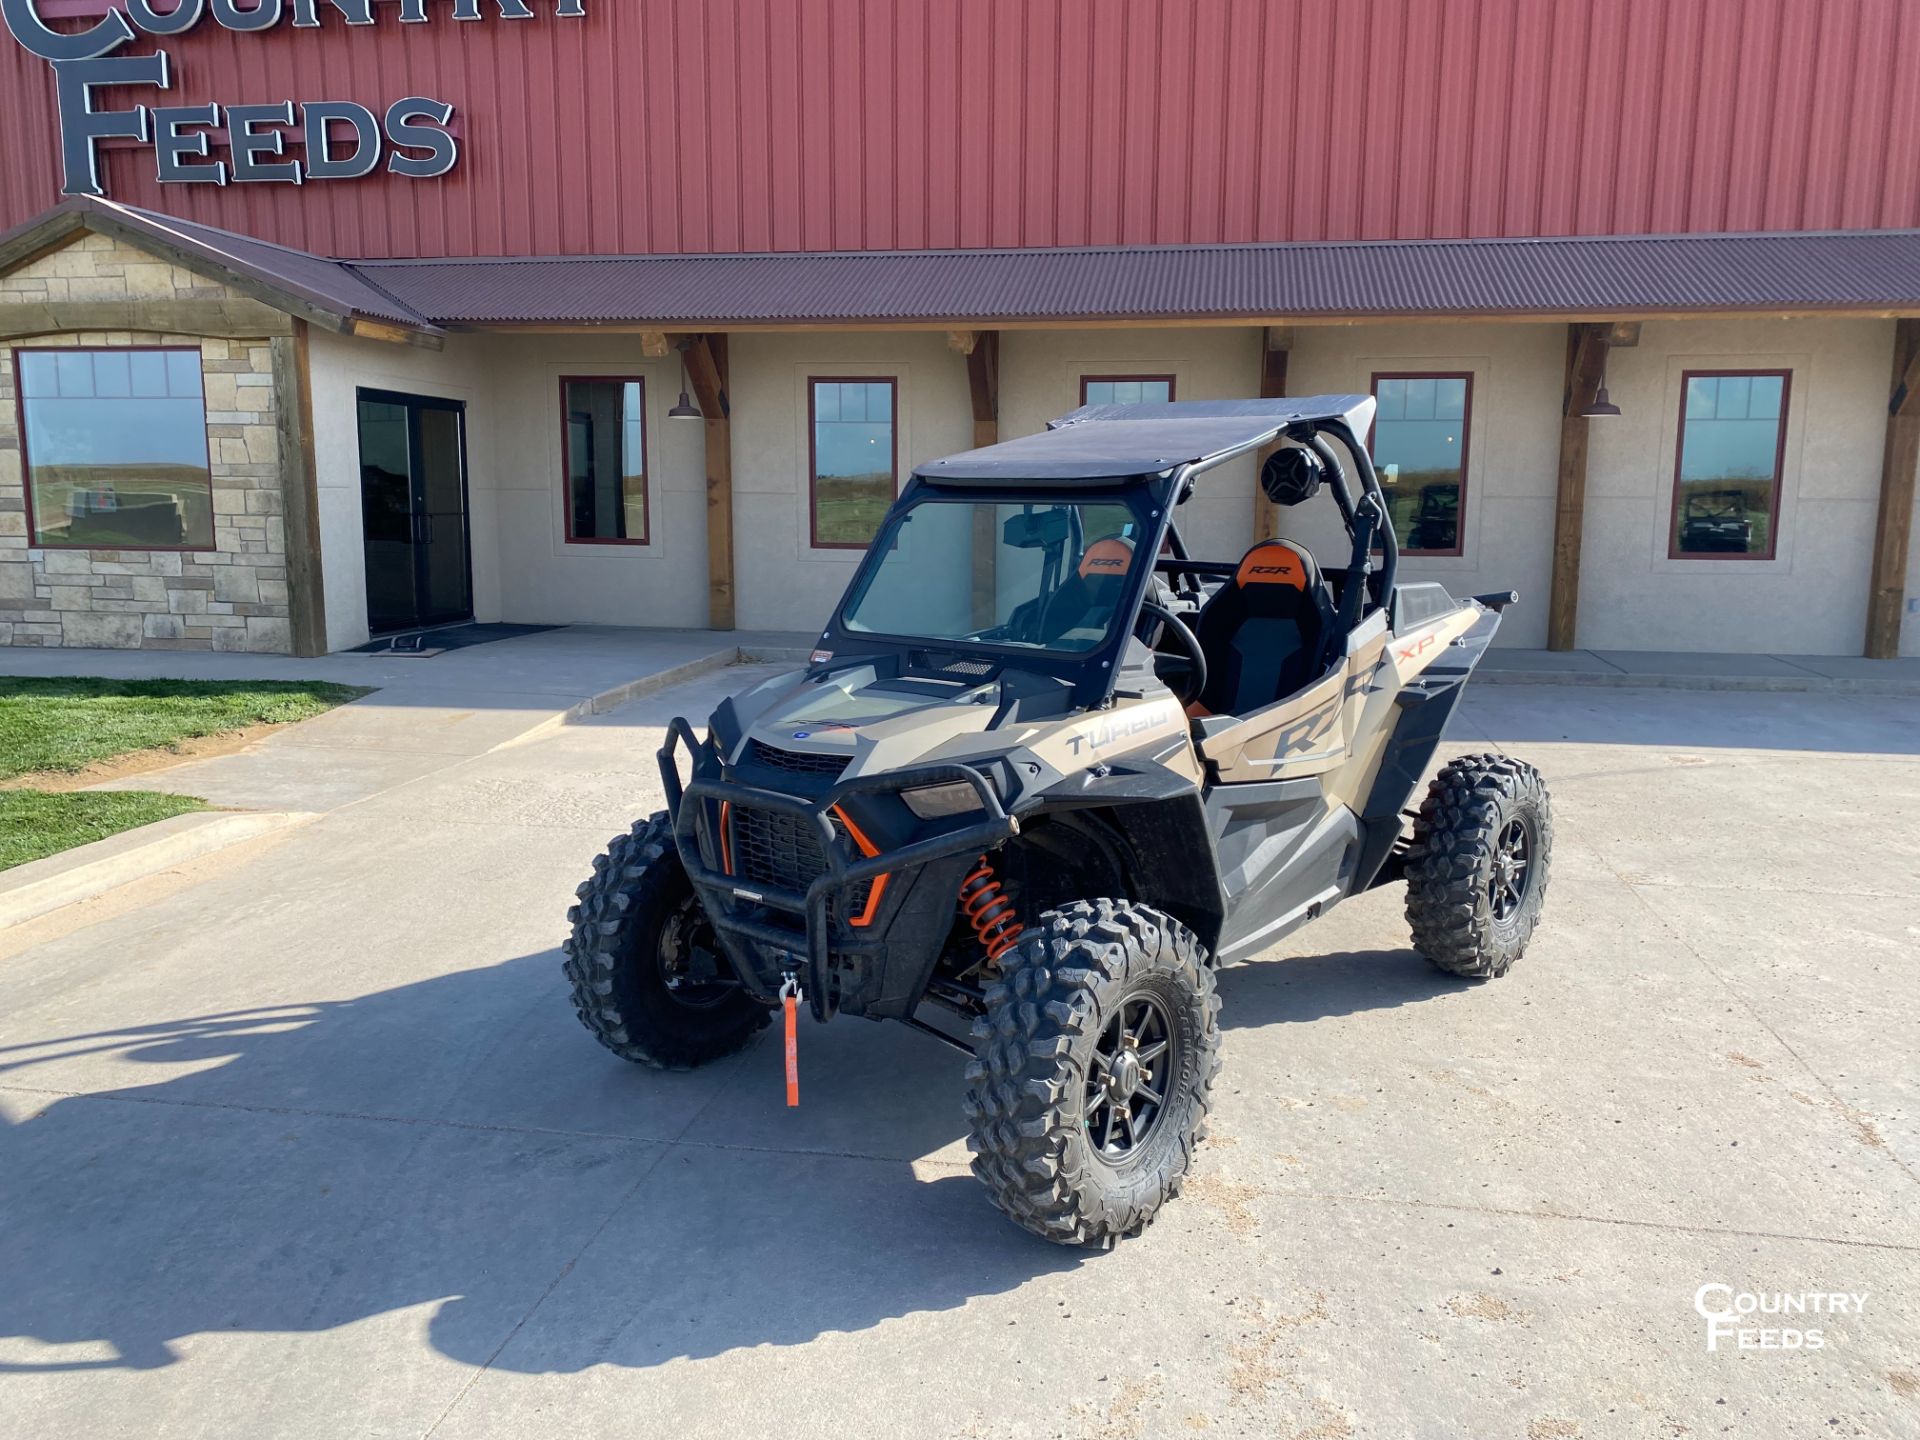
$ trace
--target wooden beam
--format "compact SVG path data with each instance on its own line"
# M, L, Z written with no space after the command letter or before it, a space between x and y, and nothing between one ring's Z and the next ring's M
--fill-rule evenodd
M733 502L727 339L723 334L681 336L689 388L705 419L709 625L716 630L736 629L736 610Z
M437 351L444 349L444 336L410 327L357 318L352 323L352 333L355 337L411 346ZM306 322L296 321L300 325Z
M1578 413L1592 402L1604 376L1608 346L1606 325L1573 325L1568 328L1567 351L1557 489L1553 558L1548 611L1548 648L1557 652L1575 649L1587 472L1589 420Z
M327 641L314 430L309 326L304 321L294 320L292 336L273 337L270 344L276 403L278 470L283 518L291 648L296 657L314 657L327 653Z
M128 331L223 338L260 338L292 335L293 322L286 313L250 299L219 301L180 301L155 299L128 300L42 301L22 304L0 303L0 340L23 339L35 336L83 332Z
M978 449L998 443L999 335L997 331L964 332L971 338L967 348L960 351L966 358L973 423L973 444ZM984 505L974 507L971 607L974 624L982 629L993 626L998 618L997 558L999 545L995 508Z
M1292 326L1266 326L1263 332L1259 386L1259 398L1283 398L1287 393L1289 360L1293 339ZM1254 494L1253 539L1257 541L1274 537L1278 528L1278 509L1266 496L1259 483L1259 469L1278 446L1263 448L1256 456Z
M1920 359L1920 319L1901 319L1896 323L1888 419L1871 566L1864 654L1867 658L1892 659L1899 655L1910 534L1915 519L1916 466L1920 464Z
M977 448L998 443L998 361L999 337L996 331L973 332L976 342L965 352L974 427L974 444Z

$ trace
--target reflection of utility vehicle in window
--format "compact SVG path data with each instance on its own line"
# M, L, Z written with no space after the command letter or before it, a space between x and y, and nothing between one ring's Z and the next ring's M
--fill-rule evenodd
M1408 533L1407 549L1420 551L1445 551L1457 548L1459 532L1460 485L1456 482L1449 484L1430 484L1421 489L1413 521Z
M1406 808L1511 593L1457 601L1436 584L1395 585L1396 549L1378 479L1363 446L1373 399L1335 398L1084 407L1039 434L923 466L891 511L804 671L772 679L720 705L704 737L677 719L660 759L670 807L616 840L580 890L565 962L581 1019L616 1054L648 1064L687 1067L737 1050L796 992L820 1021L841 1012L928 1026L930 1011L971 1021L967 1105L976 1172L1011 1218L1053 1241L1099 1244L1138 1230L1180 1186L1203 1125L1220 1045L1212 967L1253 956L1348 895L1404 877L1415 946L1444 969L1473 978L1502 975L1527 946L1544 896L1551 834L1547 795L1535 770L1505 756L1475 755L1443 766L1410 825ZM1172 517L1208 469L1278 441L1261 481L1276 503L1302 504L1324 489L1345 522L1351 550L1329 573L1300 545L1269 539L1235 562L1190 558Z
M1753 547L1753 525L1745 492L1737 487L1710 491L1687 493L1684 501L1680 530L1680 549L1684 552L1713 553L1748 553Z

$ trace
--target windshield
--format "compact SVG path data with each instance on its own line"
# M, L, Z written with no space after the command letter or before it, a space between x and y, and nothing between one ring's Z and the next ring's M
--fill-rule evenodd
M936 498L924 500L899 513L874 542L877 560L870 558L846 605L842 621L847 631L952 641L972 641L1077 653L1098 649L1113 629L1144 528L1141 517L1121 501L1017 503Z

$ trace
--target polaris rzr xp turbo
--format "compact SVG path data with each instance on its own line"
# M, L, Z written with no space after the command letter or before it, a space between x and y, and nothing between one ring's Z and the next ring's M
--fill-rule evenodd
M669 807L615 840L578 893L565 965L581 1020L614 1053L647 1065L687 1068L739 1050L785 1003L790 1028L799 1001L821 1022L840 1014L899 1020L969 1050L967 1103L975 1172L1007 1215L1048 1240L1099 1245L1139 1231L1180 1187L1203 1129L1220 1046L1213 967L1254 956L1350 894L1404 879L1414 946L1444 970L1480 980L1504 974L1529 943L1548 883L1549 797L1533 767L1497 754L1466 756L1440 768L1416 814L1406 808L1512 592L1456 600L1436 583L1395 584L1396 546L1379 481L1363 444L1375 403L1363 395L1302 399L1082 407L1031 436L921 466L888 515L805 669L763 683L719 706L703 736L677 718L659 758ZM1281 506L1328 494L1351 540L1343 565L1324 574L1303 545L1265 539L1236 562L1190 557L1173 516L1209 469L1276 442L1260 483ZM928 1023L929 1008L971 1021L970 1045Z

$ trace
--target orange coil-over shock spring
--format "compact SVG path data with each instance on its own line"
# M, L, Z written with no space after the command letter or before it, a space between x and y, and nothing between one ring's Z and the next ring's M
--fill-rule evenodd
M984 949L988 962L996 962L1016 944L1024 928L1015 915L1015 908L1000 882L990 859L983 854L960 888L959 902L962 913L974 930Z

